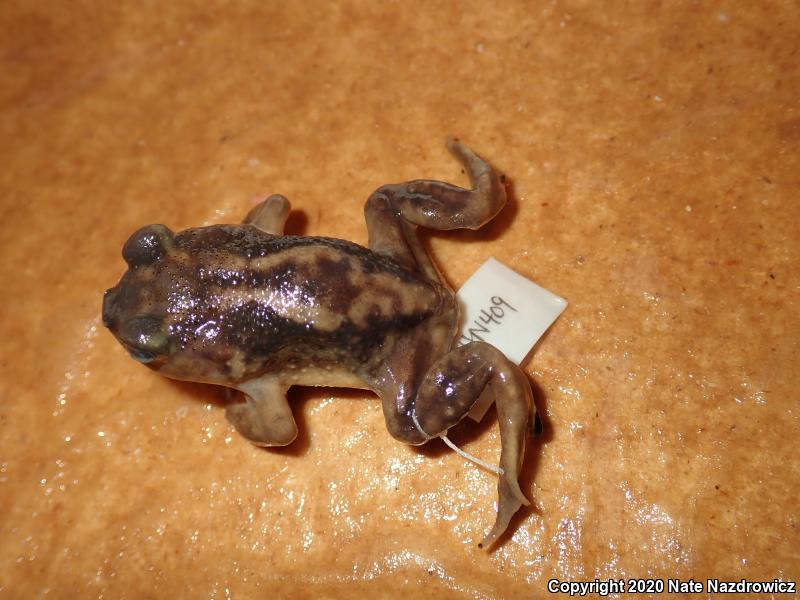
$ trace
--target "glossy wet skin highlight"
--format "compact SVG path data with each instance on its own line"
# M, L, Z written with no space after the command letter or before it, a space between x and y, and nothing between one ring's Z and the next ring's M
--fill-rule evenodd
M259 446L281 446L292 442L298 431L284 394L290 385L334 385L372 389L381 398L388 431L402 442L417 445L444 434L462 419L482 394L491 394L498 406L501 446L498 520L481 544L489 548L506 529L513 514L527 501L517 482L534 408L528 379L500 351L480 341L453 348L459 316L454 294L441 280L415 233L418 226L434 229L479 228L501 211L506 199L503 181L483 159L452 139L447 146L464 165L474 188L470 190L428 179L380 187L365 204L369 249L338 239L281 235L290 204L281 196L271 196L252 210L242 225L217 225L174 233L161 224L144 227L132 235L122 251L130 270L103 298L103 321L133 358L171 378L225 385L244 392L244 401L228 405L226 415L240 433Z

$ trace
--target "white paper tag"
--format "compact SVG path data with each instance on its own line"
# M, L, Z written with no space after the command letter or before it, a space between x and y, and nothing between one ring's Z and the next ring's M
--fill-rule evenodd
M555 295L515 272L491 256L467 281L457 293L462 313L462 327L457 344L461 345L474 341L483 341L491 344L500 350L513 362L520 364L543 334L565 309L567 305L566 300ZM471 408L469 416L479 422L491 405L492 398L487 398Z

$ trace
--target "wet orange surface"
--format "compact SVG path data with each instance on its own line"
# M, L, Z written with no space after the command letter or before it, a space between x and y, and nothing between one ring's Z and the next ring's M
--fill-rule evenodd
M543 597L548 579L579 580L637 577L800 579L798 438L800 214L800 9L796 3L589 3L571 1L487 3L246 3L210 9L205 3L4 3L0 9L0 250L4 276L0 355L0 594L4 597L345 597L357 592L380 596ZM420 450L396 443L386 431L378 401L365 392L329 389L291 391L302 437L285 451L261 451L239 438L223 417L224 394L213 388L167 381L130 360L99 322L101 295L124 271L120 246L139 225L160 221L174 228L241 220L254 196L280 191L294 201L290 232L338 236L365 244L362 202L377 185L425 176L464 182L442 142L457 133L513 181L513 201L496 222L479 233L436 234L429 241L437 262L456 288L491 254L571 302L525 366L535 385L547 433L530 447L522 481L536 508L519 516L506 543L489 556L475 546L494 518L495 480L439 445ZM470 452L494 460L500 443L492 419L451 436Z

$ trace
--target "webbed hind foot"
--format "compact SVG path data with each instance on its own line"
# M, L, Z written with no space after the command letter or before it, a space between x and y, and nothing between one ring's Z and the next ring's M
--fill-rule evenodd
M494 526L479 545L488 550L506 530L512 517L522 506L531 504L521 490L518 481L525 450L525 441L531 430L530 424L535 411L530 384L522 371L494 346L481 342L472 342L451 351L433 365L420 386L416 397L413 416L419 429L430 437L443 435L464 417L482 394L491 392L496 403L501 439L498 492L498 511Z

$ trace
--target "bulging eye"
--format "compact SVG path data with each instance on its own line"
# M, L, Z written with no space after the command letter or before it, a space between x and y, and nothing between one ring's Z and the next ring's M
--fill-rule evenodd
M120 334L120 338L132 357L139 362L147 363L164 354L169 352L169 338L163 327L163 319L153 315L138 315L126 321Z
M151 264L165 255L172 242L173 232L164 225L156 224L143 227L134 233L125 244L122 251L123 257L130 267L136 267Z
M156 359L156 354L143 350L133 348L129 348L129 353L132 358L144 364L151 362Z

